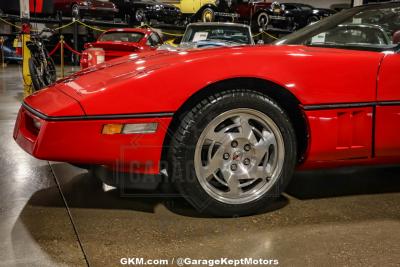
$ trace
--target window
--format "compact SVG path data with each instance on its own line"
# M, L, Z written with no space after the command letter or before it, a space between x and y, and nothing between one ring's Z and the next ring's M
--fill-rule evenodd
M275 43L278 44L300 44L312 46L325 46L346 48L353 49L360 49L383 50L392 49L398 45L392 41L394 34L400 30L400 3L391 3L383 5L363 6L344 11L305 28L297 32L287 36Z
M252 40L249 29L247 27L235 26L230 26L218 25L214 26L206 25L190 25L187 29L181 42L188 43L195 43L201 41L219 41L228 43L245 44L252 44Z

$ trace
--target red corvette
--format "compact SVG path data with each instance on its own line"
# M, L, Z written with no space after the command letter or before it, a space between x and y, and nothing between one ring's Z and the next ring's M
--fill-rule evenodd
M162 44L163 42L158 33L150 29L134 28L122 28L118 29L112 29L105 32L99 36L97 41L92 43L85 43L85 49L94 48L102 48L105 52L105 61L134 53L137 53L155 50L158 46ZM87 68L90 64L89 55L87 50L84 50L80 62L82 68Z
M106 166L114 170L143 175L165 173L190 203L206 212L220 216L251 214L268 205L284 191L295 169L324 168L347 165L400 163L400 100L399 79L400 4L395 2L357 7L342 12L279 40L275 45L222 48L186 51L158 51L131 55L84 70L61 81L56 84L25 99L16 122L14 137L17 143L29 153L40 159Z

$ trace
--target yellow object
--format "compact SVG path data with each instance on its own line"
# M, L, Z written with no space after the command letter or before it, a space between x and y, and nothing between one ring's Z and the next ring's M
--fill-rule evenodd
M102 134L112 135L115 134L119 134L121 133L123 128L123 124L108 124L103 126Z
M177 47L178 45L174 43L175 41L175 39L170 39L166 41L163 43L171 46Z
M22 33L21 35L22 43L22 53L23 61L22 70L24 85L24 98L32 94L33 93L33 89L31 75L29 69L29 61L31 57L31 53L26 44L30 41L30 34L26 34Z
M161 2L174 5L175 6L179 8L183 14L194 14L203 6L207 4L210 4L215 5L216 0L176 0L178 1L172 0L161 0Z

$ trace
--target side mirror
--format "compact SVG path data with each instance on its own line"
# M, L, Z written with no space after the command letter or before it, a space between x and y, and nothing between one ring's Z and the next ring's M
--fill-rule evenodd
M400 44L400 30L397 31L393 34L392 39L393 44Z

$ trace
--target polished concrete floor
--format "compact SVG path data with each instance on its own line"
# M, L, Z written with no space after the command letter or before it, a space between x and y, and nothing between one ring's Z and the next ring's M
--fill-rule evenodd
M385 167L297 173L287 191L276 204L271 211L248 217L226 219L210 218L194 211L181 197L167 195L160 192L131 192L130 197L120 197L119 191L106 188L86 171L64 163L56 163L36 160L21 150L12 139L13 124L21 101L22 84L18 66L10 66L0 71L0 266L118 266L121 257L165 258L169 259L183 257L210 259L224 257L237 258L246 257L278 259L281 266L400 266L400 167Z

